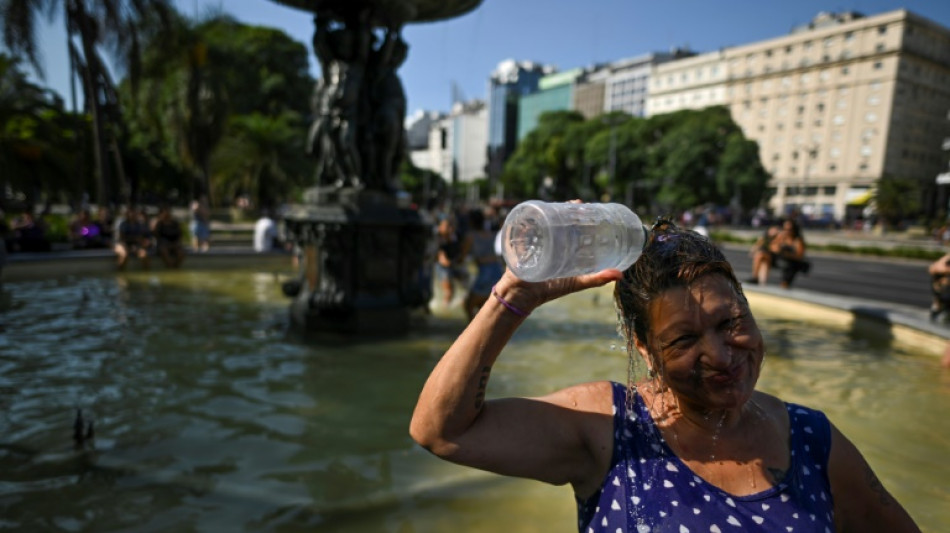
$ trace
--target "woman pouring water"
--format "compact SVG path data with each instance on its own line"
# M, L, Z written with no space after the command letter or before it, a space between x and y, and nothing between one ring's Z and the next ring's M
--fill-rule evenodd
M490 299L439 361L422 389L409 430L418 443L442 459L504 475L522 477L559 485L571 483L577 501L579 531L640 532L817 531L919 531L910 516L886 490L856 447L820 412L755 390L764 357L763 339L730 264L708 239L664 221L655 225L638 260L627 270L607 269L593 273L538 282L525 282L508 270L495 287ZM642 358L649 373L637 381L583 383L536 398L488 399L491 369L507 342L534 309L563 295L612 283L629 357Z

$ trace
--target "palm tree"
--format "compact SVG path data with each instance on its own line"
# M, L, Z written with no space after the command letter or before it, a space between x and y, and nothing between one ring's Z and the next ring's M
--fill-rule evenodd
M0 27L6 47L13 53L24 55L42 77L43 70L37 51L37 36L35 29L38 17L44 16L51 22L58 13L62 13L67 27L68 49L72 67L80 71L83 82L85 106L92 119L95 169L97 181L96 199L101 206L110 199L107 156L110 147L119 160L115 129L109 129L107 125L118 127L119 115L114 85L99 53L99 45L105 44L111 47L115 59L125 67L131 78L136 79L139 72L139 21L148 16L164 19L173 11L169 0L0 0Z
M134 118L138 125L163 138L170 153L192 177L189 191L193 199L207 194L214 205L214 189L210 183L210 163L211 155L226 130L228 116L230 112L229 99L222 70L236 67L228 62L208 39L209 28L237 24L231 17L222 13L211 11L204 19L195 21L173 14L162 31L151 33L143 42L141 95L146 102L130 102ZM131 96L138 94L133 89Z
M303 138L300 133L304 126L301 116L291 111L286 111L277 116L271 116L255 113L233 117L230 126L231 133L224 139L221 146L214 155L218 172L216 179L220 194L235 197L240 193L251 194L256 205L263 207L272 206L285 197L295 187L300 185L299 178L306 175L300 169L308 165L303 149Z

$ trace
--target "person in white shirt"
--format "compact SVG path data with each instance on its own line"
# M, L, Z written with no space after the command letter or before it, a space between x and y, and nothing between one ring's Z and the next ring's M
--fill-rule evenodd
M267 210L262 212L261 216L255 224L253 240L253 248L255 252L265 252L277 249L277 226Z

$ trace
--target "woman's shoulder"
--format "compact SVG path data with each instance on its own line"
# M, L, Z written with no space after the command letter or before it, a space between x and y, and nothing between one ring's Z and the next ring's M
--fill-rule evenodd
M756 408L757 407L769 415L782 417L787 415L789 404L780 398L770 394L759 391L756 391L753 396L752 402Z
M595 381L573 385L560 390L547 397L554 403L559 404L574 410L607 414L612 414L617 388L623 386L610 381Z

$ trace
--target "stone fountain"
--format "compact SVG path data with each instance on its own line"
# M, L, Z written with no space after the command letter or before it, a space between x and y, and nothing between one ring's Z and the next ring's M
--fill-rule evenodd
M313 48L322 70L313 95L314 118L307 140L307 149L315 162L314 187L305 192L304 203L292 206L284 217L288 237L301 251L300 278L284 285L284 293L293 298L290 311L293 323L305 332L382 335L407 332L412 310L426 305L431 295L431 282L426 283L431 259L426 257L431 228L418 212L398 204L398 170L406 152L404 126L406 99L397 71L407 55L408 46L400 36L404 24L443 20L464 14L478 6L482 0L273 0L314 14Z

